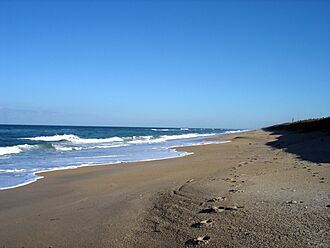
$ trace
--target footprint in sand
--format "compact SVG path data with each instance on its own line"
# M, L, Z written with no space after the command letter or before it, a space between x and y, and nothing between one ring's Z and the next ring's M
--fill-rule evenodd
M184 188L186 184L191 183L195 181L194 179L190 179L185 182L187 183L185 183L178 188L178 189L173 191L174 195L175 194L179 193L177 192L180 191Z
M245 192L243 190L235 189L229 189L228 191L231 193L238 193Z
M325 177L321 177L320 179L320 183L325 183L325 179L327 179Z
M48 220L52 221L56 221L61 219L59 218L51 218Z
M303 201L299 201L292 200L285 202L288 204L299 204L303 203Z
M200 228L210 226L213 222L213 220L209 219L205 220L203 220L199 222L192 224L191 227L196 228Z
M224 181L231 182L236 183L234 182L238 182L233 178L228 178L224 179ZM234 177L239 177L236 175L234 175Z
M240 208L244 208L241 206L226 206L228 207L221 206L217 207L215 206L211 206L213 207L206 208L199 211L199 213L217 213L227 211L235 211L239 209Z
M220 209L224 209L226 211L233 211L234 210L235 211L239 209L239 208L243 208L243 206L229 206L225 207L222 206L218 208Z
M226 200L226 197L216 197L211 199L210 199L206 202L215 202L222 201Z
M186 246L195 247L201 245L205 245L209 243L211 238L209 237L211 236L200 236L200 237L189 239L189 240L185 242Z
M199 211L199 213L213 213L222 212L218 210L220 209L219 208L214 206L214 207L205 208Z

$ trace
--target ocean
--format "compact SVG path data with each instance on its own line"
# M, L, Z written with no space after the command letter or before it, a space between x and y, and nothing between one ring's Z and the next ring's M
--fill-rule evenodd
M240 130L198 128L162 128L140 127L96 127L74 126L43 126L21 125L0 125L0 190L13 188L25 185L34 182L42 177L35 175L39 172L66 169L72 169L85 166L93 166L103 164L125 163L130 162L156 160L179 157L189 155L189 153L176 151L173 147L221 143L218 141L205 141L204 138L217 136L240 131Z

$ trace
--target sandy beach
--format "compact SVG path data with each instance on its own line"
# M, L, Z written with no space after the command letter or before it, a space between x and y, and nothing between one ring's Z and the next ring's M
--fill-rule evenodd
M330 0L262 0L231 0L156 1L138 0L0 0L0 248L259 248L330 248L330 28Z
M99 166L52 172L42 174L45 178L26 186L8 190L0 191L0 248L19 247L30 248L47 247L192 247L198 246L213 247L329 247L330 215L329 183L330 173L330 136L324 133L303 133L281 132L273 133L259 130L225 136L217 139L232 141L228 143L179 148L194 154L186 157L156 161Z

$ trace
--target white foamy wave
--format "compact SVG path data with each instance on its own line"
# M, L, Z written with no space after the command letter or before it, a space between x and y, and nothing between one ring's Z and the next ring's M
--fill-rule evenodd
M55 145L52 145L56 151L70 151L77 150L81 150L84 148L82 147L69 147L53 144Z
M192 133L188 133L190 134L173 135L169 135L171 136L167 135L161 136L161 138L167 140L184 139L194 138L203 137L207 137L217 135L216 133L208 133L204 134Z
M124 141L123 140L123 139L119 137L103 138L87 138L85 139L75 135L71 134L64 134L64 135L44 136L35 137L27 138L23 138L21 139L26 139L34 141L44 141L48 142L63 141L67 141L78 144L98 143L118 142Z
M173 140L186 139L202 137L210 137L216 135L215 133L204 134L192 133L188 133L190 134L172 135L164 135L157 138L156 138L152 136L142 136L136 137L135 135L132 140L127 143L134 144L148 144L166 142L164 141Z
M75 140L70 140L71 142L80 144L97 143L103 143L118 142L122 142L123 140L122 138L118 137L112 137L110 138L101 138L97 139L97 138L84 139L80 138Z
M110 148L121 147L130 146L127 144L123 144L124 143L120 144L108 145L103 145L88 147L88 149L92 149L99 148L103 149L104 148Z
M120 143L120 144L103 145L87 146L80 146L82 147L76 146L64 146L56 144L52 144L52 147L57 151L63 152L66 151L78 151L82 150L99 149L111 148L122 147L129 146L129 144Z
M55 150L60 151L69 151L73 150L73 147L65 147L57 145L53 145L53 148L54 146Z
M24 172L27 170L25 169L0 169L0 173L15 173Z
M155 137L151 136L133 136L132 140L127 142L130 144L138 144L149 143L153 141L151 140Z
M69 134L70 135L65 134L63 135L46 136L31 137L29 138L22 138L20 139L25 139L35 141L59 141L70 140L79 139L79 137L75 135Z
M193 146L197 146L206 145L221 144L233 142L231 141L201 141L199 142L194 142L189 144L188 146ZM183 145L177 145L171 146L168 148L184 147L185 147L188 145L185 144Z
M76 145L75 147L63 146L55 144L51 145L53 146L55 150L60 151L76 151L83 150L96 149L100 149L111 148L120 147L129 146L129 144L125 144L121 143L119 144L105 145L87 146L77 147Z
M32 145L24 144L25 145L20 145L4 147L0 147L0 156L12 154L16 154L21 152L25 150L29 150L37 147L36 145Z
M180 128L181 131L185 131L189 130L189 128Z
M227 131L223 133L225 134L231 134L245 132L250 131L248 130L235 130L231 131Z
M153 131L162 131L162 132L166 131L170 131L170 129L150 129Z

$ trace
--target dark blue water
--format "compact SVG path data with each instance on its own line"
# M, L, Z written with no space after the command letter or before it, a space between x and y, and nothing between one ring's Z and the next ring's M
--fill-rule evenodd
M34 174L41 171L48 171L60 169L65 169L102 164L110 164L124 162L142 161L171 158L188 155L186 153L177 151L172 147L195 145L210 144L215 142L202 140L203 138L215 136L237 131L238 130L218 129L178 128L154 128L132 127L86 127L64 126L33 126L11 125L0 125L0 189L6 189L23 185L33 182L40 178Z

